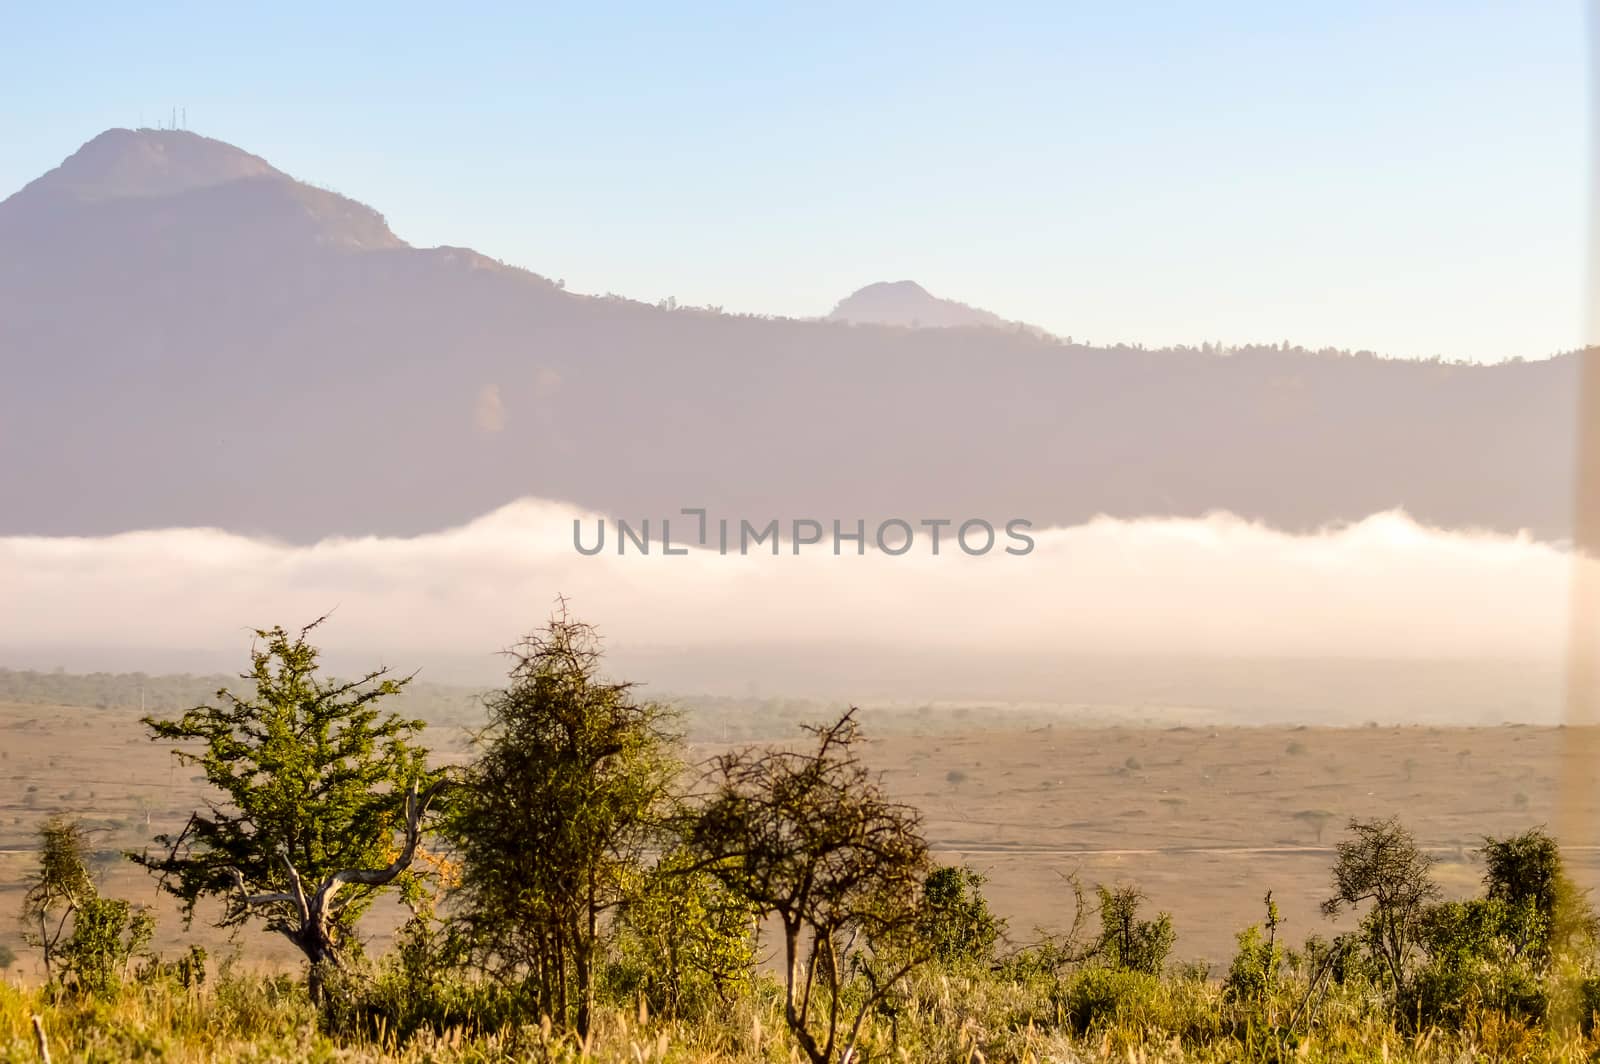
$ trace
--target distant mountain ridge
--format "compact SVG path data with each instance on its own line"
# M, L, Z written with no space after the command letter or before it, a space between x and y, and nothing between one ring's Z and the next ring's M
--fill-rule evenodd
M1077 346L902 284L868 286L819 322L772 319L584 296L465 248L410 248L367 205L299 182L243 150L187 132L110 130L0 204L0 534L95 534L194 524L305 541L338 534L415 534L461 523L521 495L560 499L626 518L660 517L698 505L737 518L1026 517L1038 525L1226 510L1293 531L1401 507L1430 525L1569 535L1576 358L1476 367L1255 347L1228 353Z

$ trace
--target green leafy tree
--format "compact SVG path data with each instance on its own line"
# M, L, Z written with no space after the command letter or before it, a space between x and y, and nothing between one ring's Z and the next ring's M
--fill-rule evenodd
M853 1059L867 1018L926 955L915 943L923 883L928 870L927 848L915 810L889 801L856 754L860 736L853 707L834 723L806 729L816 738L816 750L752 749L717 757L711 772L712 791L694 823L690 838L701 859L730 889L779 922L784 950L784 1017L793 1037L812 1064ZM861 978L857 987L848 987L853 973Z
M174 720L144 718L154 740L179 743L175 757L198 768L223 799L192 815L179 835L157 837L165 852L133 856L180 902L189 921L201 899L212 895L226 901L219 926L234 926L258 919L293 943L309 962L308 984L314 999L322 1002L325 975L346 967L356 946L354 927L375 896L409 869L420 845L425 814L444 777L427 766L427 751L415 741L423 723L380 712L379 702L398 693L410 679L391 679L383 668L351 681L328 680L319 674L318 651L307 640L321 619L291 637L282 627L257 631L251 654L250 695L218 690L215 704L198 706Z
M634 698L632 684L607 681L601 674L601 648L594 628L570 618L564 601L547 625L509 652L513 660L508 687L488 698L489 725L478 737L475 759L465 770L449 829L461 862L457 911L483 963L502 977L534 990L542 1010L585 1037L592 1021L596 972L607 914L627 899L645 865L648 849L660 843L670 808L670 787L680 771L671 711L659 704Z
M930 873L923 885L923 910L918 919L917 933L926 945L933 959L944 964L975 963L986 964L992 960L994 947L1004 928L1004 922L991 913L981 889L986 880L982 874L963 866L941 866Z
M1421 851L1411 833L1395 817L1367 820L1351 819L1348 837L1337 845L1333 877L1334 895L1322 904L1322 912L1330 918L1365 904L1370 905L1360 927L1370 957L1382 965L1398 994L1405 989L1411 962L1421 936L1425 913L1441 892L1432 878L1433 860Z

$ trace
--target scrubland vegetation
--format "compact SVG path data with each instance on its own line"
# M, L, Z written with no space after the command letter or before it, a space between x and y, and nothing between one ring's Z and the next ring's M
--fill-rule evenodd
M1597 923L1585 893L1568 877L1557 842L1540 828L1482 840L1482 886L1473 898L1445 901L1431 859L1399 819L1352 819L1338 835L1323 912L1359 922L1290 940L1270 892L1225 966L1178 964L1171 955L1182 931L1133 884L1061 880L1054 933L1010 928L990 910L981 873L932 859L918 810L892 800L862 761L855 713L817 722L788 745L733 748L702 764L688 763L672 711L605 677L595 633L563 612L513 651L507 685L487 698L488 720L464 762L445 766L428 752L424 725L389 711L408 683L378 671L351 682L325 679L306 631L259 631L245 683L173 718L151 713L145 726L210 784L212 801L133 858L194 918L269 928L305 958L302 975L278 974L238 957L219 964L201 948L160 956L150 947L153 914L101 891L81 825L66 816L44 820L21 917L27 943L43 964L44 982L0 982L0 1061L38 1060L40 1031L55 1059L804 1061L1592 1059L1600 1055ZM384 891L403 897L411 917L384 951L365 951L361 918Z

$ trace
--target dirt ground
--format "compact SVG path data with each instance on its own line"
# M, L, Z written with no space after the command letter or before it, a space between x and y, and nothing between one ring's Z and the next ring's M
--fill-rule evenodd
M1170 911L1179 934L1176 958L1226 964L1236 931L1259 918L1268 889L1282 908L1290 941L1335 929L1316 909L1327 892L1333 845L1348 817L1399 814L1439 859L1438 878L1451 896L1474 891L1482 872L1473 852L1483 838L1554 822L1560 754L1572 731L1513 725L1483 728L1095 727L1054 724L980 732L888 735L871 743L868 754L893 796L922 810L928 836L941 860L966 863L989 877L986 892L1019 944L1071 924L1073 896L1064 877L1074 872L1084 884L1133 882L1145 889L1153 907ZM198 940L220 957L237 948L250 963L291 963L293 951L267 935L246 932L235 945L199 921L189 933L143 871L118 858L120 850L144 848L155 833L177 830L205 795L201 782L143 734L134 711L0 704L0 941L25 957L17 916L39 820L55 811L81 816L92 826L106 892L158 907L157 947L172 952ZM1600 837L1565 838L1573 874L1585 887L1600 885ZM397 905L375 909L366 928L378 948L400 916ZM458 730L429 740L458 757L463 744Z

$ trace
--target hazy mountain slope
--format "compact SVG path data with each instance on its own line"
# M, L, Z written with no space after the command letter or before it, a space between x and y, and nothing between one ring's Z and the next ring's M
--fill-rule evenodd
M1077 347L1011 328L922 329L734 317L567 294L542 278L462 250L408 248L366 206L295 182L239 150L186 133L113 130L0 206L0 533L85 534L173 524L207 524L304 540L330 534L411 533L453 525L522 494L560 498L630 517L657 517L700 504L734 517L1028 517L1039 523L1227 509L1297 530L1400 505L1427 522L1565 535L1569 520L1575 358L1481 368L1260 349L1230 355Z

